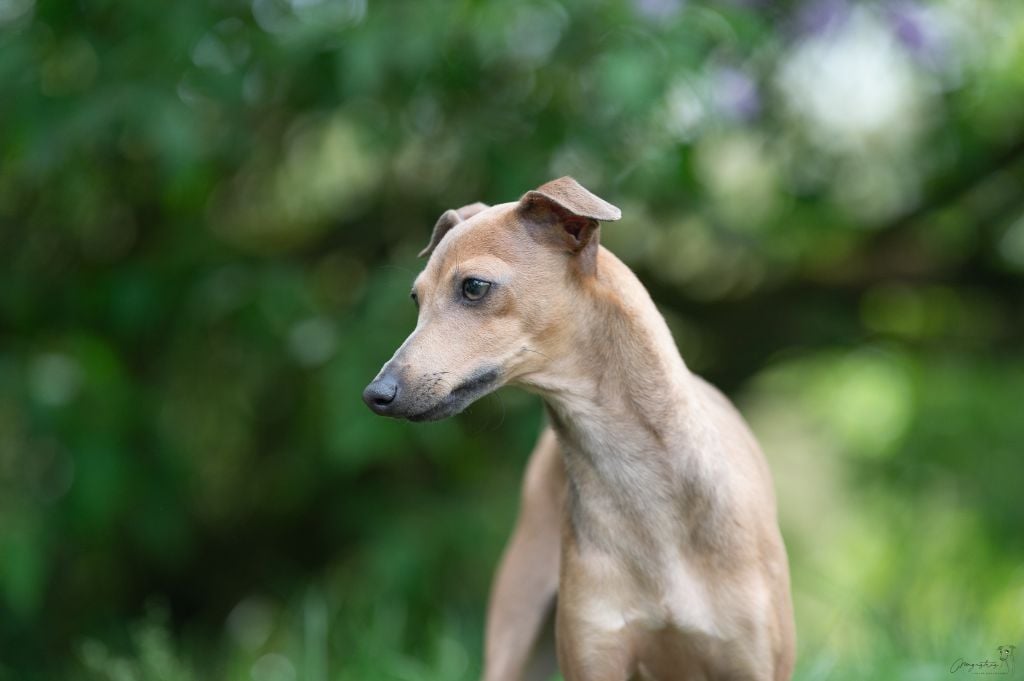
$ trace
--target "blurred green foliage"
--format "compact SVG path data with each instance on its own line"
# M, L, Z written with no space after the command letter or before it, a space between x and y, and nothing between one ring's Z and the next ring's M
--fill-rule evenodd
M801 633L799 678L942 678L955 658L982 659L1024 634L1024 411L1024 5L993 0L726 2L256 0L204 2L0 0L0 679L471 679L479 670L483 612L491 572L514 515L519 476L542 419L539 405L523 394L502 391L451 422L416 426L373 417L360 403L359 392L414 324L407 292L431 224L443 210L477 200L505 202L555 176L570 173L624 210L601 238L639 273L666 314L688 363L733 394L757 430L775 469Z

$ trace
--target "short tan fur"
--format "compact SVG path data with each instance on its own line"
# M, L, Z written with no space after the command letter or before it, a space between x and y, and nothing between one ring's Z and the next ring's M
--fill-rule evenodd
M417 327L363 394L369 406L380 414L416 420L450 417L481 396L507 384L518 385L543 397L551 421L531 458L524 483L520 516L495 579L487 621L484 681L523 680L547 614L557 596L556 631L558 662L566 681L737 679L783 681L792 675L795 641L787 559L778 525L771 473L753 434L726 397L687 368L661 315L634 273L599 243L599 222L619 219L619 210L566 176L526 193L519 201L492 206L475 204L443 214L425 251L430 258L412 288L420 307Z

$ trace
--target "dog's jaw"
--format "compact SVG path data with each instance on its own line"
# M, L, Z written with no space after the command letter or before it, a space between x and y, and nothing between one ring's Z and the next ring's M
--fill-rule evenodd
M447 394L436 404L423 411L405 417L410 421L416 422L441 420L458 414L475 401L495 390L501 386L501 371L496 367L489 367L477 371Z

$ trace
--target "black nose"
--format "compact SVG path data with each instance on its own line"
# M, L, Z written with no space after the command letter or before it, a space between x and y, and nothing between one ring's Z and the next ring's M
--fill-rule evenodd
M398 393L398 382L391 374L386 373L369 384L365 389L362 396L364 401L370 409L379 414L384 414L388 412Z

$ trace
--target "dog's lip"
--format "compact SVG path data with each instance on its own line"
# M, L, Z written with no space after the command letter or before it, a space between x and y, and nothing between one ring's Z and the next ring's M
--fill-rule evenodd
M411 421L420 421L439 420L457 414L472 402L490 392L497 387L501 371L494 366L477 371L456 387L438 403L426 410L406 417Z

